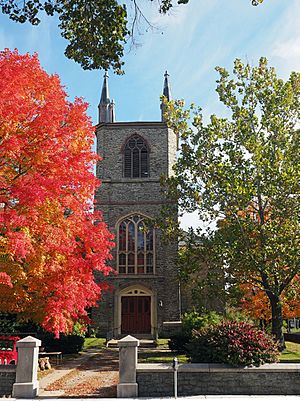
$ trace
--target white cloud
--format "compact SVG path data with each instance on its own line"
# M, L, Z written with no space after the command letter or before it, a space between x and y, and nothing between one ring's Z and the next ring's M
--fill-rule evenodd
M277 31L276 34L276 39L271 48L271 56L284 74L294 70L300 71L300 26L299 22L300 8L300 2L297 0L293 0L286 12L282 15L276 26Z
M281 63L285 70L300 70L300 33L299 36L291 39L281 41L274 46L272 53L274 57L279 59L280 65Z

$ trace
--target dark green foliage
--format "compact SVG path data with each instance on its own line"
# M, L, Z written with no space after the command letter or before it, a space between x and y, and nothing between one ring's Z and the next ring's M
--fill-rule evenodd
M7 313L4 313L0 314L0 333L3 334L12 334L17 332L18 330L18 325L15 316Z
M234 366L258 366L265 363L270 363L277 362L279 358L278 344L274 341L272 337L262 331L257 329L252 325L247 323L224 321L216 325L208 327L199 331L194 331L192 341L186 346L188 356L190 357L192 362L203 363L225 363Z
M59 339L56 339L53 334L45 332L41 327L34 323L29 321L27 322L23 322L17 319L17 315L5 313L0 314L0 333L5 335L14 334L21 336L32 335L38 338L42 341L42 347L44 347L46 352L56 351L60 351L65 354L76 353L82 350L84 342L84 337L80 329L80 324L75 325L75 329L77 328L78 334L66 335L61 335Z
M69 58L79 63L83 69L106 69L113 68L116 73L122 73L124 46L128 38L134 37L137 21L141 19L148 24L150 24L141 11L138 0L133 0L133 5L134 13L132 20L128 20L126 5L116 0L25 0L21 2L18 0L0 0L0 5L2 13L8 15L11 20L22 23L29 21L33 25L39 25L41 18L41 13L45 12L48 16L59 15L61 35L70 42L65 51L65 55ZM159 0L159 12L163 13L167 13L174 4L186 4L190 0ZM131 30L127 29L130 24Z
M37 324L34 323L30 321L24 322L26 321L19 320L16 314L5 313L1 313L0 316L0 333L4 335L15 334L21 335L26 333L32 335L36 333L40 330Z
M183 333L179 333L170 337L169 344L168 342L170 350L181 353L181 352L185 353L187 351L185 347L191 340L191 336Z
M60 351L64 354L68 354L77 353L81 351L83 347L84 341L84 337L77 335L62 335L57 339L51 334L46 334L40 337L42 341L42 347L44 347L46 352L51 352Z
M189 335L192 335L193 330L199 330L208 326L217 324L218 323L222 320L222 316L217 313L213 311L206 312L202 313L199 313L195 311L190 311L192 312L187 312L183 314L182 319L182 327L183 333L185 333Z
M192 338L192 334L194 330L199 330L208 326L216 324L221 321L222 317L215 312L211 311L209 312L205 312L201 314L195 311L183 313L182 320L182 332L174 335L170 337L169 346L170 349L177 352L186 352L186 345L190 342Z
M81 64L84 69L96 69L103 68L107 70L111 66L117 73L121 72L124 43L129 32L126 27L127 21L127 14L125 6L118 5L116 0L77 0L73 1L68 1L64 3L63 11L59 17L62 36L69 41L64 54L69 58Z

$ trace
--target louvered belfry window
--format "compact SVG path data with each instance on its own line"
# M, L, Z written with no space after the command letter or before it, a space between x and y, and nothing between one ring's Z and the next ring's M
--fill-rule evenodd
M118 224L118 252L117 269L120 274L154 274L154 240L155 242L154 228L147 225L143 216L139 215L130 215Z
M127 142L125 146L124 155L124 178L145 178L149 177L149 150L147 145L144 139L140 136L136 134L130 137Z

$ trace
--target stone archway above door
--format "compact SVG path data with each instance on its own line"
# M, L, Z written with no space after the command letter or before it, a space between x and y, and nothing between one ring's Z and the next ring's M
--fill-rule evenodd
M127 334L138 335L136 334L151 335L155 333L156 312L155 303L156 298L151 290L141 285L132 285L119 291L117 295L118 299L118 319L119 335Z
M148 290L149 291L141 289L134 288L132 289L127 290L129 291L123 292L122 291L121 296L144 296L148 295L150 296L153 294Z

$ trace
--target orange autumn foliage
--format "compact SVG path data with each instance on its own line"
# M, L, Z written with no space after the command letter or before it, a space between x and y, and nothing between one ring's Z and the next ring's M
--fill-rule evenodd
M263 319L267 321L270 321L272 317L271 312L270 303L265 291L257 287L252 284L244 284L240 286L240 287L244 295L243 296L240 302L241 307L254 319ZM297 294L293 293L293 297L289 294L284 292L281 297L282 303L282 309L283 319L288 319L300 316L300 292L299 294L300 277L296 276L293 281L294 286L299 288L296 291Z
M95 283L94 272L99 271L101 276L108 275L111 270L106 263L110 256L112 238L99 212L93 211L91 202L97 182L92 172L93 166L98 157L91 149L94 137L94 130L90 120L86 115L87 104L80 99L69 102L57 76L47 74L40 66L37 56L21 55L16 51L5 49L0 55L0 230L0 312L16 313L26 319L32 319L57 335L61 332L69 332L76 321L87 321L87 309L95 305L106 285L103 278L100 284Z

